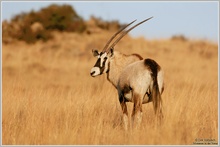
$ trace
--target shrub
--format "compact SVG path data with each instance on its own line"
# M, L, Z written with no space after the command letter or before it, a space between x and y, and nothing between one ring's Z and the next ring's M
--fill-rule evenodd
M108 21L105 21L100 18L96 18L95 16L91 16L91 20L93 20L96 26L104 30L114 30L114 31L119 29L123 26L116 20Z
M4 27L6 28L10 28L14 31L9 31L9 29L4 29L3 32L3 37L5 33L6 34L11 37L20 40L22 40L28 43L33 43L39 40L47 41L48 39L52 38L51 31L55 30L59 31L76 32L83 33L86 28L86 26L83 20L75 11L71 6L67 5L61 5L63 6L55 5L54 4L40 10L41 11L36 12L32 11L29 13L22 13L17 15L13 17L8 27ZM37 22L39 28L35 29L32 28L36 28L32 25L36 24Z
M188 41L188 39L183 35L175 35L171 37L171 40L175 40L184 41Z

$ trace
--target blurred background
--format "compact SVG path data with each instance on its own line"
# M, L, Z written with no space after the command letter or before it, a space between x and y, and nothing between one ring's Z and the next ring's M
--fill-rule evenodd
M133 37L142 36L148 39L156 39L169 38L175 35L182 35L191 39L203 39L218 42L218 25L219 27L218 16L219 12L218 7L218 2L87 2L53 2L45 1L47 2L40 1L42 2L2 2L2 22L7 22L9 23L25 21L26 25L31 25L35 22L41 22L44 28L49 29L56 29L64 31L77 31L81 32L85 31L87 26L85 22L90 20L94 17L105 22L117 22L118 24L126 24L135 19L139 21L152 16L155 17L150 22L137 28L130 33ZM56 5L58 11L53 9L50 5ZM45 22L47 17L50 17L52 22ZM57 25L61 25L66 28L61 28ZM71 22L77 22L77 24L71 24ZM55 25L49 27L47 25ZM47 24L52 23L54 24Z

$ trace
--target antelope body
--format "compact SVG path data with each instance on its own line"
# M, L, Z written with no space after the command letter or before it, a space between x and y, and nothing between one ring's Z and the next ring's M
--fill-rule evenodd
M95 65L91 70L91 76L95 77L104 73L107 73L107 78L113 85L117 89L118 93L119 100L123 113L123 118L124 126L127 131L128 128L128 114L127 109L126 102L130 102L134 103L132 114L132 126L138 128L141 122L142 118L142 104L147 103L152 101L153 103L155 113L160 120L162 117L162 102L161 95L163 91L163 72L161 68L154 60L150 59L143 59L139 54L126 55L114 50L114 45L116 45L119 40L124 36L131 30L142 23L152 18L150 18L139 23L131 28L125 32L108 48L109 43L113 40L115 36L121 32L127 27L134 22L134 21L127 25L116 33L112 37L107 43L102 52L98 52L97 50L93 51L93 55L98 58Z

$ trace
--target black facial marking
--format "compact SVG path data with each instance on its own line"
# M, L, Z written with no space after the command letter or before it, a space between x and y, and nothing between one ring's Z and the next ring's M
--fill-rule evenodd
M94 67L100 67L101 58L98 58L97 62L95 63Z
M90 72L91 76L96 72L94 70L91 74Z
M107 57L105 57L103 63L101 68L100 66L100 74L102 74L105 68L105 63L107 59ZM101 64L101 63L100 62L100 64Z

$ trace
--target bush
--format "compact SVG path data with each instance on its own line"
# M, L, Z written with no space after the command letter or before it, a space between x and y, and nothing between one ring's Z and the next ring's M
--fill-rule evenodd
M60 6L56 5L52 5L47 8L42 9L39 13L39 17L36 19L40 19L35 21L38 21L43 22L43 25L45 29L54 30L64 31L75 32L82 32L84 31L86 27L83 20L74 10L71 6L67 5Z
M188 41L188 40L184 35L175 35L171 37L171 40L176 40L186 42L184 41Z
M116 20L110 21L105 21L100 18L96 18L95 16L91 16L91 18L94 22L96 26L104 30L115 30L113 31L120 29L120 27L122 27L120 23Z
M78 32L81 33L85 31L86 27L86 26L83 20L75 11L71 6L67 5L61 5L63 6L55 5L50 5L49 7L45 8L43 8L38 12L31 11L30 13L22 13L13 17L8 27L4 27L14 30L15 31L9 31L9 29L4 29L3 32L3 37L5 33L15 39L22 40L28 43L33 43L39 40L47 41L48 39L52 38L51 33L51 31L55 30L60 31L74 32ZM34 24L38 23L38 25Z

